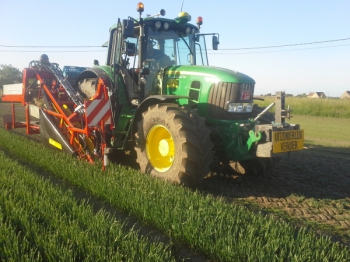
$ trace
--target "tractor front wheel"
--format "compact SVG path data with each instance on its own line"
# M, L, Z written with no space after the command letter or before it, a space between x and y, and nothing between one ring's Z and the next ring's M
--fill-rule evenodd
M136 145L137 161L139 164L142 172L190 187L198 185L209 172L209 166L213 160L212 149L213 145L209 138L210 130L206 127L204 119L198 115L197 111L179 107L175 104L159 104L149 107L147 111L142 114L142 118L138 123L138 130L136 134Z

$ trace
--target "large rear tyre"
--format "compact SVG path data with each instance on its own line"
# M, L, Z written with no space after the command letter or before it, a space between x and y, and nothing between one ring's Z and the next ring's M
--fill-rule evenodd
M181 108L175 104L159 104L149 107L147 111L142 114L142 118L138 123L138 130L136 134L136 145L137 161L142 172L180 184L191 187L198 185L209 172L209 166L213 160L212 149L213 145L209 138L210 130L206 127L204 119L198 115L196 110Z

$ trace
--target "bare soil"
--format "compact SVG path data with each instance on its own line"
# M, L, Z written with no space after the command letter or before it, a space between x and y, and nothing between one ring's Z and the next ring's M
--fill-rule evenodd
M327 234L348 245L350 245L350 154L345 153L323 148L324 149L307 149L297 152L291 154L289 158L282 159L269 173L266 177L242 176L222 174L209 176L204 182L203 186L203 190L218 197L223 197L228 201L233 203L242 202L248 205L252 209L266 212L298 224L313 226L323 234Z

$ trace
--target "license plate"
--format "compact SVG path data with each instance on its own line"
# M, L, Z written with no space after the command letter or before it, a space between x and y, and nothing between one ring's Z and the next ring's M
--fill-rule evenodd
M241 92L241 100L250 100L251 94L249 91L245 91Z
M304 146L304 130L290 130L286 131L277 131L272 133L273 154L274 153L280 153L293 151L302 150Z

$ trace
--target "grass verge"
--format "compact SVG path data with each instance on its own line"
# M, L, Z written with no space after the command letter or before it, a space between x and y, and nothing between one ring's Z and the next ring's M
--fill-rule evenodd
M292 110L293 110L293 114L298 115L305 115L319 117L349 118L350 118L350 99L336 99L332 98L318 99L314 99L302 97L303 98L295 97L286 97L285 106L290 105ZM265 101L258 101L260 100L253 101L257 104L265 107L274 102L275 98L273 97L263 97ZM272 107L272 112L274 109Z

